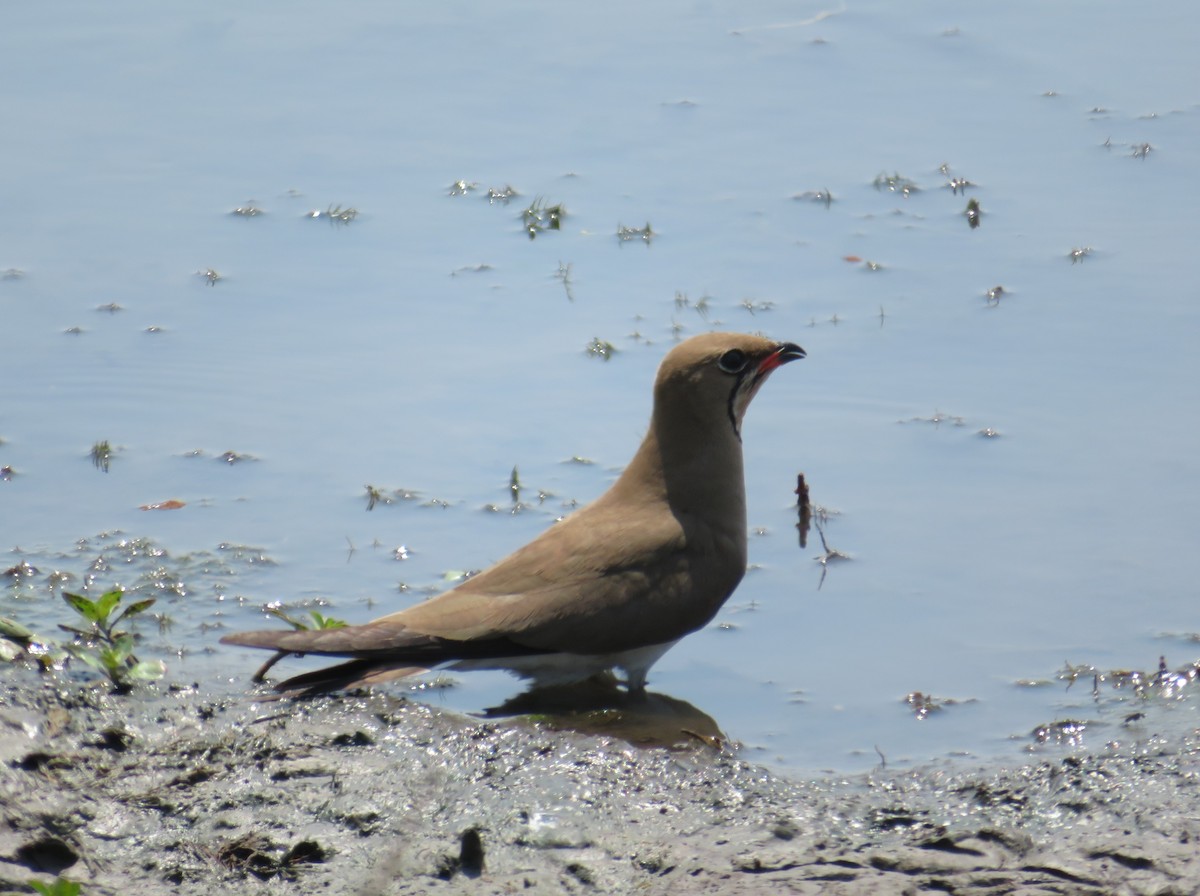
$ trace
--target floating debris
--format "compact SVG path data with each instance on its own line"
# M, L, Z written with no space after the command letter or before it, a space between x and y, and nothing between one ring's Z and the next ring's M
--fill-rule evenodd
M913 417L906 421L902 420L897 422L903 423L916 422L931 424L939 428L942 423L948 422L957 427L965 426L965 418L956 415L946 414L936 409L933 415L925 418L921 417Z
M73 326L65 329L63 332L68 335L80 335L84 333L84 329L78 326Z
M215 286L217 282L224 278L213 268L207 268L205 269L196 271L195 274L205 279L208 286Z
M753 315L760 311L769 311L774 309L775 303L770 301L762 300L757 302L748 298L742 300L739 304L740 307L748 311Z
M500 203L506 205L514 198L518 197L521 194L515 188L510 185L506 185L502 188L497 188L491 187L487 189L486 196L490 204Z
M618 225L617 234L618 240L622 243L639 239L643 241L648 245L657 234L652 230L651 224L647 222L644 227L640 228L627 227L621 224Z
M112 314L125 310L121 305L115 302L111 302L109 303L97 306L96 311L100 312L104 312Z
M479 185L475 182L469 182L460 179L456 181L450 186L448 195L453 197L465 195L476 190Z
M918 721L924 721L930 714L941 711L948 706L956 705L958 701L951 699L937 698L919 691L913 691L906 695L904 701L910 708Z
M572 303L574 299L571 276L572 264L559 261L558 265L558 269L553 276L562 283L566 296Z
M232 451L225 451L216 458L229 465L231 465L245 461L257 460L254 456L247 454L240 453Z
M998 285L986 291L985 296L989 305L998 305L1000 301L1007 293L1002 285Z
M0 575L15 581L23 578L30 579L38 575L40 570L25 561L22 561L3 571Z
M913 194L920 191L920 187L913 180L897 173L889 175L885 172L876 176L872 184L877 191L882 190L898 194L907 199Z
M185 502L175 499L171 499L166 501L144 505L141 505L139 509L143 511L160 510L173 510L180 509L186 506Z
M1145 160L1154 148L1150 143L1146 142L1147 143L1135 144L1131 150L1131 157Z
M331 205L325 211L315 210L308 212L306 217L317 219L326 218L333 225L347 225L356 219L359 213L354 207L341 208L340 204L335 206Z
M1079 263L1091 255L1094 250L1090 247L1076 247L1071 249L1067 256L1073 264Z
M244 205L237 207L230 212L231 215L242 217L255 217L263 215L265 213L263 209L255 204L255 200L251 200Z
M954 176L950 178L945 185L952 189L952 193L956 195L961 191L965 195L966 189L977 185L963 177Z
M14 467L7 465L0 467L0 481L8 482L12 480L15 474Z
M823 189L821 190L811 190L796 194L791 197L795 201L807 201L822 204L828 209L831 205L835 198L829 189Z
M0 273L0 279L5 280L15 280L25 278L25 273L23 270L13 267L11 267Z
M1083 736L1088 726L1087 722L1075 720L1062 720L1039 726L1032 731L1032 736L1038 744L1045 744L1050 743L1067 746L1081 746L1083 742Z
M610 360L618 351L612 343L602 340L596 337L588 343L585 349L586 353L591 356L600 358L606 362Z
M990 427L986 427L977 431L977 433L980 437L991 439L997 438L1002 434L997 430Z
M451 272L452 277L457 276L462 273L483 273L494 269L492 265L485 263L480 263L475 265L469 265L463 266Z

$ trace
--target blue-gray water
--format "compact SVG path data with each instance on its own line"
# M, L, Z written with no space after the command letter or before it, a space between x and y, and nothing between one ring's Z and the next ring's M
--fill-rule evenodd
M1030 3L658 4L170 4L123 2L11 5L0 14L0 379L0 468L1 566L30 562L39 576L4 587L0 612L51 630L67 611L45 581L53 569L83 576L98 554L113 561L95 583L156 586L174 627L153 639L175 678L242 687L262 656L216 645L214 626L257 627L261 605L282 600L360 622L437 590L447 572L483 568L607 486L641 438L655 365L674 339L714 328L759 331L803 344L810 357L779 372L758 397L744 428L753 569L713 627L686 640L656 666L650 686L707 711L753 758L801 771L955 756L1017 756L1038 724L1089 720L1083 748L1196 724L1194 700L1149 700L1054 680L1065 662L1154 670L1162 653L1173 669L1197 658L1198 322L1192 235L1200 141L1199 16L1189 4ZM801 470L825 508L828 545L852 558L822 567L820 539L798 548L792 490ZM504 676L472 675L432 699L476 710L518 689ZM526 237L519 212L536 200L566 208L561 231ZM919 722L902 700L913 690L958 702ZM504 510L514 464L531 500L545 502L515 516ZM419 496L366 512L365 483ZM167 556L121 560L120 539L147 539ZM105 438L117 449L107 475L92 467L88 449ZM616 230L650 223L653 240L620 242ZM620 350L608 363L584 353L594 337ZM906 196L881 180L897 173L920 189ZM509 184L522 194L505 205L484 195ZM356 209L348 225L308 213ZM169 498L187 502L179 511L138 510ZM970 198L983 208L977 230L963 214ZM458 179L479 187L452 197ZM263 215L230 214L252 202Z

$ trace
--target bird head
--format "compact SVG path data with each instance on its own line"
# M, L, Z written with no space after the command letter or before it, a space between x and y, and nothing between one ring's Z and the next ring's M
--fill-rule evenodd
M655 415L663 419L671 419L678 427L685 419L692 422L681 431L685 437L711 438L724 431L740 442L740 426L750 402L770 373L785 363L806 357L804 350L794 343L773 341L756 335L729 333L711 333L691 338L672 349L661 363L655 385Z

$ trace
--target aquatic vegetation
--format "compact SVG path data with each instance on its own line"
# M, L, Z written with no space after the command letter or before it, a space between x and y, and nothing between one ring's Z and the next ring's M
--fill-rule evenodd
M817 505L812 505L810 509L810 519L818 534L822 546L823 554L813 559L820 564L822 569L817 590L821 589L825 580L830 564L845 561L852 560L851 556L830 546L825 536L824 525L828 520L829 511ZM805 546L807 533L805 531L801 546Z
M566 215L565 210L560 203L552 206L547 205L541 197L537 197L521 214L523 227L531 239L548 230L561 230L561 221Z
M204 278L207 286L215 286L217 282L223 279L222 275L213 268L206 268L193 272L198 276Z
M311 624L290 616L278 605L272 605L267 607L267 612L289 625L294 629L298 631L336 629L346 627L347 623L341 619L324 615L315 610L310 610L309 615L311 619Z
M465 195L477 189L479 185L475 182L470 182L460 179L451 184L448 193L449 197Z
M42 896L80 896L82 889L80 883L58 876L52 883L46 883L31 879L26 883Z
M964 214L971 229L977 229L981 222L981 206L977 199L972 198L968 202Z
M622 243L639 239L648 245L657 234L652 229L651 223L647 222L643 228L627 227L619 223L617 231L617 238Z
M106 473L108 472L113 453L113 449L107 440L103 440L93 444L90 453L90 457L95 467Z
M905 696L904 701L909 707L918 721L924 721L933 713L940 712L946 706L952 704L956 701L937 698L919 691L913 691Z
M686 294L680 291L675 291L674 302L676 310L681 310L690 307L700 315L703 319L707 321L712 302L712 297L707 295L702 296L693 303Z
M317 210L311 211L305 216L314 219L327 219L331 225L347 225L356 219L359 213L357 209L350 207L343 208L339 203L338 205L329 205L325 211Z
M347 623L343 620L337 618L326 616L315 610L309 610L311 624L288 615L277 602L265 607L267 613L279 619L298 631L333 629L346 627ZM274 665L286 656L287 652L276 652L269 657L255 672L251 678L253 682L259 683L265 680L266 675Z
M237 207L230 212L231 215L242 217L255 217L265 214L264 210L256 205L253 199L243 205Z
M71 655L105 675L117 692L128 692L136 682L160 679L167 671L161 660L139 661L133 652L134 637L131 632L117 629L118 624L143 613L157 602L155 598L147 598L133 602L116 612L124 597L124 591L118 588L106 592L93 600L79 594L63 593L63 599L79 614L82 627L63 625L58 626L76 637L64 647Z
M368 501L367 508L368 511L373 510L376 505L380 503L388 504L392 503L392 499L380 488L367 484L365 487Z

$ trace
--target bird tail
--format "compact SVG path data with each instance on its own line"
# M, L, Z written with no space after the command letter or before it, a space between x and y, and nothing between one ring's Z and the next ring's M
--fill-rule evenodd
M378 660L357 659L300 674L276 683L273 688L280 693L280 697L308 697L331 692L381 684L429 670L423 667L406 664L381 664Z

